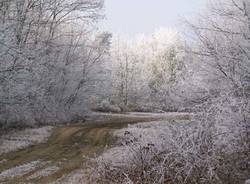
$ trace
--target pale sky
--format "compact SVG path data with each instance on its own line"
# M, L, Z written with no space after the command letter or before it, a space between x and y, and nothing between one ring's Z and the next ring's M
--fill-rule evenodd
M103 21L102 26L105 30L111 31L113 33L121 33L133 36L139 33L151 33L158 28L163 27L180 29L178 28L182 25L180 20L184 17L187 18L193 18L204 9L206 0L105 0L105 8L106 20Z

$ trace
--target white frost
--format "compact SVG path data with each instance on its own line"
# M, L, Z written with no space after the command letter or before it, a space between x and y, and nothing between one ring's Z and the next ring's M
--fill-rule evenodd
M51 126L45 126L47 127L37 128L32 128L23 130L8 132L10 133L0 136L0 154L6 153L12 151L16 151L14 150L20 149L33 145L41 143L46 142L52 131L53 127Z

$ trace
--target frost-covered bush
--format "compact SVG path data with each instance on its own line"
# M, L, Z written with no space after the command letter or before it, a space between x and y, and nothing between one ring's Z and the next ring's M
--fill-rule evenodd
M111 104L108 100L104 100L98 105L96 105L98 106L92 109L97 111L104 112L111 112L118 113L122 111L122 110L119 106L115 104Z
M115 135L119 137L118 146L110 150L95 160L95 173L92 182L101 183L167 183L182 184L187 183L191 184L200 183L212 184L217 183L222 184L227 183L231 184L243 183L249 176L249 124L250 116L249 112L244 110L249 109L250 104L227 95L214 100L213 105L211 105L202 113L196 116L192 122L187 122L183 121L177 122L154 122L143 124L132 125L122 131L118 131Z

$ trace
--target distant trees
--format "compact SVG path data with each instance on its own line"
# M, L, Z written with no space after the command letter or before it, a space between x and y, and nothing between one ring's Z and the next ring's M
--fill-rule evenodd
M149 86L151 99L157 103L162 109L167 111L171 110L175 107L171 98L174 98L174 88L177 81L177 74L180 64L182 61L180 57L181 52L180 48L181 44L180 40L178 37L177 33L168 32L170 31L165 32L162 29L158 32L154 33L152 46L153 50L153 57L149 65L150 69Z
M107 51L109 35L105 34L101 34L94 39L92 23L101 18L100 11L103 6L103 0L75 0L71 1L67 0L4 0L0 2L0 104L0 119L2 126L8 126L12 123L19 121L30 123L45 122L70 119L73 113L82 113L83 109L83 92L88 84L91 71L97 70L96 65L100 62Z
M128 40L123 40L119 38L116 39L118 40L113 40L112 48L111 52L112 56L111 56L113 68L112 69L114 70L112 75L114 83L114 92L118 99L124 106L128 106L128 96L130 92L130 88L132 81L133 83L134 65L133 50L132 50Z
M114 95L116 100L126 106L155 106L159 106L158 109L164 108L168 109L171 103L169 96L174 84L176 81L177 69L181 61L179 57L180 53L180 41L176 32L164 29L160 29L160 30L147 37L144 35L139 36L133 40L129 39L125 39L118 36L117 38L113 39L111 58L113 62L113 78L115 79L113 82Z

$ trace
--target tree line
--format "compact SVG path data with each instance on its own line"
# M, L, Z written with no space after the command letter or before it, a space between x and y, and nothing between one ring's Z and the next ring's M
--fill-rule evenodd
M32 125L47 123L74 121L74 119L83 118L89 109L117 112L126 111L161 112L178 111L194 111L203 109L197 107L211 105L213 100L222 97L230 97L243 105L241 112L250 113L247 109L249 98L250 68L249 59L250 15L248 2L243 0L226 0L212 3L206 12L194 21L183 21L191 38L183 37L183 34L174 30L161 28L150 35L141 34L135 38L128 38L122 35L112 35L108 32L98 31L97 24L103 16L104 1L99 0L5 0L0 2L0 88L0 119L2 127L14 126L25 123Z

